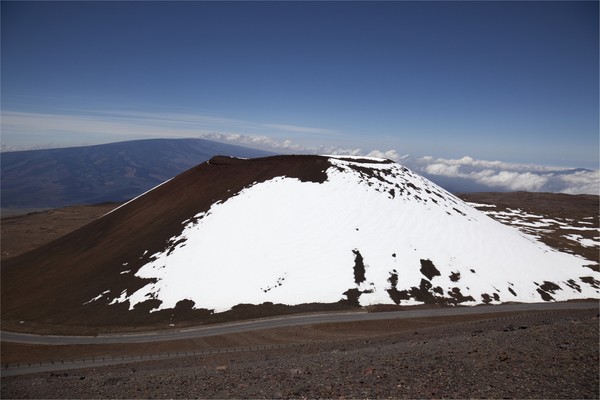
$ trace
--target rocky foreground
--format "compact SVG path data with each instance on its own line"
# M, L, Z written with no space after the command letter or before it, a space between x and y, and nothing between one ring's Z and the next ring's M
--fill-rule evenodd
M393 329L389 333L310 344L294 348L193 357L19 376L2 378L2 398L547 398L599 398L599 332L598 309L575 311L546 312L410 329ZM397 324L383 320L377 330ZM342 329L331 324L328 329Z

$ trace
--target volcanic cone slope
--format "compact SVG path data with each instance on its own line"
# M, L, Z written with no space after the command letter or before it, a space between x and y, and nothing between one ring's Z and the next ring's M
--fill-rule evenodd
M548 301L599 297L599 273L585 266L590 261L554 250L512 228L495 221L405 167L384 159L313 156L280 156L249 160L216 157L182 174L73 233L32 252L8 261L2 267L2 320L26 320L54 324L128 325L163 320L184 314L224 312L246 304L286 304L322 303L347 305L435 303L472 305L482 303Z

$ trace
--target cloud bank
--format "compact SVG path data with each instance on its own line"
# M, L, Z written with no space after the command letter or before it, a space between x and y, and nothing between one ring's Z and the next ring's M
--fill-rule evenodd
M254 146L290 153L328 154L337 155L368 156L386 158L396 161L414 170L425 174L435 182L439 176L445 178L442 186L446 185L453 180L470 182L491 191L515 191L552 192L572 194L600 194L600 170L567 168L560 168L526 164L510 163L499 161L478 160L468 156L458 159L434 158L430 156L415 158L405 155L401 155L396 149L382 150L363 150L359 148L349 148L330 146L304 146L293 143L290 139L280 140L265 136L259 136L232 134L211 133L200 136L207 139L226 142L234 142L241 145Z
M508 163L497 161L477 160L467 156L460 159L448 159L428 157L422 157L412 161L413 167L432 176L436 176L468 180L497 190L508 191L555 192L573 194L600 194L600 170L559 168L525 164Z

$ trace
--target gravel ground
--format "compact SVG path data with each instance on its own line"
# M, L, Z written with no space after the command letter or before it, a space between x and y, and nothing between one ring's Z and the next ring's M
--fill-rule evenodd
M549 312L424 328L368 338L309 344L300 348L223 354L127 364L111 366L2 378L2 398L546 398L599 398L599 330L597 309L565 312Z

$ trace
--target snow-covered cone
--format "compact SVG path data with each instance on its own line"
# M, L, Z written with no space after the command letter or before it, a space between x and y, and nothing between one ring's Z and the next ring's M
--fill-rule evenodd
M513 228L493 220L436 185L397 163L385 159L326 156L280 156L246 160L218 156L168 181L88 225L44 247L2 262L2 322L35 320L39 323L101 326L155 324L173 318L196 319L192 312L223 312L241 304L268 304L341 303L349 305L438 303L472 305L481 303L532 302L600 297L600 273L586 266L591 261L555 250Z
M303 181L297 178L281 176L249 185L239 192L182 222L182 232L171 238L163 251L152 254L135 276L154 280L135 292L121 294L114 302L128 301L130 308L151 298L161 300L156 309L173 308L180 300L189 299L199 307L224 311L240 303L258 304L268 302L292 305L313 302L334 302L345 296L362 305L393 303L399 304L438 303L464 304L495 303L511 301L528 302L596 297L599 291L597 283L598 274L582 266L590 262L572 255L556 251L516 230L493 220L419 175L398 164L383 159L330 157L324 182Z

